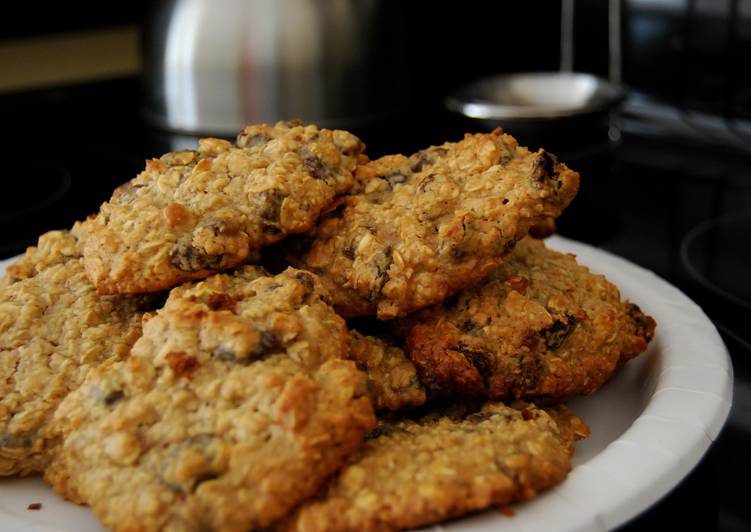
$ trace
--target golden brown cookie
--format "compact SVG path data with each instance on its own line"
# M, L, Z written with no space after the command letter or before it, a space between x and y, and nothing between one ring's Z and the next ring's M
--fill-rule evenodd
M51 418L59 402L81 383L88 370L107 360L124 358L141 333L141 314L155 303L155 296L99 296L86 276L81 259L80 224L76 224L72 231L52 231L40 237L38 246L30 248L25 255L9 267L0 290L0 476L19 474L24 475L42 471L57 449L59 441L50 431Z
M407 340L407 352L418 368L422 383L432 395L470 394L499 399L511 397L559 401L574 395L594 393L610 378L619 365L643 352L654 334L655 322L633 303L621 301L619 290L602 275L596 275L577 263L574 256L547 249L543 242L529 237L519 242L514 251L507 256L503 266L478 285L467 289L446 301L403 320L399 325Z
M502 263L503 258L533 225L546 224L566 207L578 191L579 176L544 150L533 153L518 145L514 138L497 131L487 134L466 135L463 140L426 149L411 156L393 155L357 167L357 189L364 192L339 199L315 230L311 242L303 242L291 254L293 263L320 274L332 294L338 311L347 318L376 314L381 320L399 317L442 300L465 287L476 283Z
M368 382L368 387L373 405L378 410L399 410L412 408L422 405L426 399L426 394L424 388L420 382L415 365L407 356L402 348L384 339L373 336L364 335L355 330L351 330L350 358L357 363L358 367L366 373Z
M23 255L6 267L5 272L0 281L0 287L8 286L19 280L29 278L50 266L64 263L72 259L80 259L82 251L82 243L85 238L86 228L89 222L76 222L70 231L64 230L55 230L47 232L39 237L37 245L29 247Z
M246 531L269 525L307 497L311 496L360 444L375 422L363 375L347 357L349 340L345 324L325 302L319 283L312 274L291 269L270 278L258 267L246 267L232 274L217 274L202 282L173 289L165 306L145 323L143 335L127 360L97 369L59 408L55 418L67 438L46 477L55 489L89 504L104 525L116 531L187 530Z
M328 206L336 195L347 191L353 183L352 172L364 146L355 136L343 131L332 131L296 122L280 122L274 126L262 125L248 126L239 135L235 144L215 138L200 139L198 150L169 153L147 162L146 169L134 179L117 189L93 221L84 254L87 272L100 293L137 293L167 289L187 280L204 278L212 273L233 267L243 262L249 252L277 241L289 234L304 232L312 226L322 209Z
M388 531L422 526L496 505L504 505L534 497L538 492L562 481L570 470L570 457L573 453L575 440L587 436L589 432L584 422L564 407L543 410L531 405L507 406L501 403L487 403L477 412L457 418L431 414L419 420L383 421L370 433L364 446L321 495L305 503L282 525L281 529L305 532L332 531Z

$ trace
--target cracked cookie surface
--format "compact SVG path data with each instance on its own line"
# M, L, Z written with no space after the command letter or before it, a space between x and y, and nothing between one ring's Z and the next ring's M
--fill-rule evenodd
M8 268L0 292L0 475L28 474L42 471L59 447L59 440L51 431L51 418L60 401L81 383L88 370L110 359L123 359L141 333L141 319L143 312L154 305L157 296L99 296L86 276L81 260L81 224L76 224L71 231L53 231L41 236L37 246L29 248L26 254Z
M602 275L596 275L577 263L574 256L548 249L543 242L527 237L506 258L505 264L481 283L465 290L447 301L404 319L398 326L406 336L407 352L418 368L422 383L432 395L468 394L500 399L510 397L559 401L574 395L593 393L605 383L619 366L645 350L654 333L655 322L634 304L621 299L619 290Z
M84 253L87 272L100 293L139 293L170 288L184 281L204 278L214 272L228 269L242 263L250 252L277 241L289 234L307 231L336 195L348 191L353 182L352 172L364 147L360 140L345 131L320 129L295 122L280 122L274 126L264 125L247 126L239 135L235 144L215 138L200 139L198 151L169 152L160 158L147 161L146 169L135 178L117 189L92 222Z
M568 473L576 439L586 437L589 431L584 422L564 407L540 409L532 405L507 406L501 403L487 403L478 412L457 416L430 414L418 420L382 421L370 432L364 446L320 495L302 504L292 517L282 524L282 529L308 532L329 531L383 531L418 527L486 508L492 505L503 505L531 498L538 492L562 481Z
M566 207L578 190L579 176L544 150L533 153L518 145L513 137L495 131L489 134L466 135L461 141L428 148L409 157L398 155L388 156L357 166L355 194L340 198L315 229L310 242L304 242L290 255L293 263L320 274L335 301L337 310L347 318L376 314L381 320L399 317L437 302L478 281L500 265L506 255L531 226L547 223Z
M290 269L272 278L258 267L245 267L232 274L218 274L198 283L174 288L164 308L144 323L144 332L126 361L97 369L60 407L55 416L67 438L46 476L56 490L89 504L104 525L115 530L249 530L267 526L316 490L362 442L364 434L375 424L363 374L347 356L349 340L345 323L326 303L318 282L311 273Z

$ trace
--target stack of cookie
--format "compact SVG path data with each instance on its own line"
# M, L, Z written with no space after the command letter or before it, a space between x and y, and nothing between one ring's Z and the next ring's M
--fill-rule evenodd
M580 177L546 151L531 152L500 131L474 135L408 156L396 155L369 161L355 135L292 122L245 127L235 143L202 138L198 150L171 153L150 161L139 176L116 190L98 214L66 231L49 232L5 273L0 289L0 475L43 473L53 488L71 500L90 506L105 526L115 530L389 530L421 526L492 506L528 499L566 477L576 441L589 434L585 423L560 403L575 395L595 393L622 364L645 350L656 325L632 303L622 301L616 286L531 236L546 233L577 192Z

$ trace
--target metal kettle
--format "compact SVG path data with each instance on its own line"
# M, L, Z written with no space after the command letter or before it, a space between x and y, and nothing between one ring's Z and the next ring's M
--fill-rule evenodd
M157 3L149 19L144 36L144 74L147 118L165 129L193 134L235 135L246 123L275 121L279 119L298 118L327 127L356 128L372 125L397 112L408 97L407 75L401 51L404 32L397 6L375 0L165 0Z

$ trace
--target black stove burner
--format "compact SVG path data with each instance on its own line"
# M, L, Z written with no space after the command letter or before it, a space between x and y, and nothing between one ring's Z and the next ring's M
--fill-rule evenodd
M7 191L0 198L0 225L4 229L12 230L13 225L23 222L26 217L40 216L47 209L62 199L71 188L71 175L64 169L38 160L21 162L17 161L10 162L11 166L5 169L6 175L13 177L6 181Z
M6 256L21 252L27 246L33 243L41 230L45 227L50 215L59 213L72 186L72 179L70 173L59 165L38 159L17 158L8 162L4 172L8 177L5 181L5 191L0 197L0 231L4 236L0 248L0 256Z
M43 156L36 154L25 154L15 159L6 170L6 175L14 177L6 181L6 189L0 197L0 231L4 237L0 241L0 258L12 256L23 252L26 247L34 245L39 235L49 230L69 228L75 220L82 220L96 211L101 203L109 198L116 187L136 175L143 167L143 159L126 151L70 140L66 150L47 150Z
M698 225L684 237L681 247L681 257L683 265L693 278L705 288L731 304L751 312L751 283L748 279L751 275L751 211L746 212L732 213L708 220Z
M687 233L681 242L681 262L696 286L696 297L722 333L727 337L733 338L738 345L746 346L746 351L751 343L751 331L748 326L751 321L751 283L749 279L751 272L751 210L734 213L729 213L700 223ZM735 357L736 368L747 361L751 352L747 352L745 357Z

